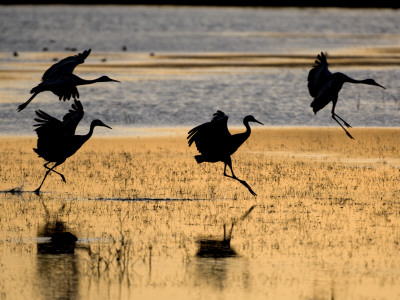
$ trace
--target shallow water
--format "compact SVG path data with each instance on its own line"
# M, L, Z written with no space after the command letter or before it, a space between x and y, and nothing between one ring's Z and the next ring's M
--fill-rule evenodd
M3 6L0 12L0 51L41 51L45 46L51 51L62 51L66 48L76 47L80 50L90 48L98 52L115 52L126 46L129 51L138 52L264 52L271 53L318 52L322 50L330 51L339 49L346 50L352 47L389 46L398 45L400 28L398 10L384 9L380 10L368 9L294 9L234 8L182 7L109 6Z
M330 117L329 107L314 116L309 105L311 101L307 88L307 75L317 53L325 50L342 59L331 62L331 70L343 72L356 79L373 78L388 89L384 90L376 87L345 84L339 98L337 113L354 126L398 126L400 65L399 47L400 41L400 14L399 10L298 9L156 7L136 6L4 6L0 12L0 118L0 134L23 135L34 135L32 128L35 109L42 109L60 119L69 108L70 102L59 104L55 95L48 92L38 95L25 111L17 114L16 107L29 98L29 90L39 83L42 74L54 61L92 47L92 53L84 65L78 66L75 73L85 78L95 78L105 74L122 81L122 84L104 83L79 88L86 112L81 131L85 132L91 120L97 118L112 126L123 130L97 130L99 135L125 135L127 127L192 126L209 120L214 110L221 109L230 116L230 125L240 125L243 116L251 114L268 126L338 126ZM12 51L18 51L19 56L14 57ZM77 50L65 51L73 47ZM124 45L128 51L121 50Z
M100 118L114 129L97 129L95 135L126 136L174 135L176 126L188 128L209 120L216 109L224 110L230 117L229 125L239 126L244 115L252 114L267 126L337 126L330 117L329 107L314 116L309 106L311 99L307 90L307 75L317 53L327 50L335 59L330 70L343 72L357 79L372 77L388 89L346 84L340 96L336 112L355 126L400 126L399 110L400 54L400 10L213 8L121 6L3 6L0 12L0 135L33 135L34 110L41 109L61 119L72 102L59 102L53 94L43 92L21 113L16 112L17 106L28 98L30 89L39 83L42 73L56 60L92 47L92 53L85 64L77 67L76 74L88 79L107 74L123 83L105 83L79 88L86 114L77 133L85 133L92 119ZM292 218L284 219L288 213L269 205L274 198L263 199L248 218L236 226L231 245L237 256L203 258L198 255L199 239L210 239L212 245L223 240L223 224L229 224L250 207L247 201L159 199L152 195L145 199L112 198L106 194L103 199L55 199L52 193L44 192L41 199L30 193L0 194L2 213L0 220L0 299L159 299L354 299L393 299L400 298L398 214L394 213L388 218L384 211L368 215L370 223L366 222L362 209L371 205L328 205L332 200L308 199L308 206L292 199L282 199L287 211L295 210ZM76 234L78 241L64 249L65 253L46 253L55 221L59 217L68 224L62 231ZM313 160L337 159L344 164L378 164L381 160L360 161L312 153ZM269 156L294 156L293 152L275 152ZM386 159L385 164L398 168L398 160ZM301 157L308 161L309 153L301 153ZM331 241L324 237L329 230Z
M256 206L250 214L234 228L230 247L237 255L213 255L219 248L212 248L207 257L200 255L199 241L208 240L209 246L223 240L223 229L224 217L229 232L231 221L241 216L251 206L244 201L239 202L223 201L177 201L171 202L154 200L125 202L121 201L85 201L65 199L54 201L51 195L45 195L40 198L23 196L1 195L4 220L0 222L2 229L0 239L1 289L5 299L133 299L156 299L161 296L166 299L392 299L400 295L399 283L398 258L386 254L399 252L384 235L374 235L374 240L389 243L382 247L371 241L358 240L343 228L330 229L343 236L336 240L325 240L317 223L324 213L308 219L306 211L320 208L305 207L301 212L302 225L296 220L283 220L273 206L261 204ZM70 232L77 236L77 243L58 245L50 241L49 236L55 232ZM205 219L200 220L195 216L205 215L201 211L211 211ZM357 247L349 248L346 243L356 243ZM309 232L302 232L303 228L314 228ZM19 207L19 214L11 210ZM352 214L345 209L341 213ZM278 236L276 230L282 231Z

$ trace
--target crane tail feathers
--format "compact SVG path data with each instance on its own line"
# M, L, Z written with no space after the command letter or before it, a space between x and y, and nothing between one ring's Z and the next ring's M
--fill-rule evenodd
M68 111L71 112L79 110L83 110L83 107L80 101L76 99L74 99L74 102L71 107L72 107L73 110Z
M328 55L324 53L322 52L320 52L322 53L317 55L317 59L315 61L316 65L326 64L328 65L326 57Z
M35 111L36 115L41 118L46 120L47 119L51 119L52 117L45 112L39 109L40 110ZM42 121L44 120L40 120L38 121Z

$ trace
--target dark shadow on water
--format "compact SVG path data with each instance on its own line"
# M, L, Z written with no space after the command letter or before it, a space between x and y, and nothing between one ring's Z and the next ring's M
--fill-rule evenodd
M239 258L240 257L237 253L231 246L232 233L234 226L245 219L255 207L255 205L253 205L239 218L233 221L228 231L226 223L223 226L223 238L221 239L209 238L197 239L198 249L196 256L196 260L195 264L196 268L196 275L199 280L207 285L219 290L224 290L228 284L228 269L232 262L230 260Z
M23 188L25 184L25 179L23 183L21 186L15 187L12 188L8 190L4 190L0 191L0 193L5 194L10 194L14 195L21 196L24 194L28 194L32 193L38 195L39 197L42 192L38 193L35 191L24 191ZM48 193L50 192L46 192L44 193Z
M214 259L210 258L206 258L198 258L195 262L195 270L197 279L201 282L207 286L220 291L224 290L228 284L227 280L228 276L228 272L229 260L221 258Z
M226 259L232 257L237 257L236 251L230 246L233 223L229 233L226 232L226 226L224 223L223 228L224 233L223 235L223 239L201 239L197 240L199 248L196 254L197 259L196 262L196 276L208 286L212 286L214 289L221 290L225 290L228 270L228 264Z
M43 206L46 212L45 224L38 229L38 237L47 237L51 239L46 242L37 243L37 276L39 291L43 299L79 299L79 282L80 281L78 257L75 253L77 238L73 233L69 232L64 222L58 220L57 217L51 218L50 213L42 200ZM63 204L59 212L63 210L65 206Z
M196 254L197 257L214 258L219 258L232 257L237 255L234 249L232 249L230 244L231 240L231 236L233 227L233 223L229 234L226 233L226 226L224 223L223 227L224 233L222 240L214 239L200 239L197 241L199 248Z
M220 258L233 257L238 255L232 247L231 249L231 242L233 229L235 225L239 222L244 220L251 212L255 207L255 205L253 205L238 219L232 222L229 232L227 232L227 226L225 223L223 226L223 239L201 239L197 240L199 248L196 254L197 257L214 258Z
M23 183L21 186L12 188L8 190L6 190L0 191L0 193L16 195L21 195L21 194L26 192L24 191L23 190L24 185L25 183L25 179Z
M159 201L157 202L170 201L203 201L218 200L216 199L200 199L180 198L106 198L100 197L98 198L88 198L87 200L109 201L134 201L141 202L141 201L146 202Z
M70 232L66 231L67 230L64 223L59 221L54 222L56 223L46 223L44 227L38 232L38 237L50 237L50 241L43 243L38 243L37 248L38 254L74 254L76 246L77 238L75 235Z

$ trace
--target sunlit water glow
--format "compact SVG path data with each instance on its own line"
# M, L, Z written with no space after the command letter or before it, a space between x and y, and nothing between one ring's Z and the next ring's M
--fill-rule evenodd
M50 92L40 93L23 112L17 114L16 107L30 97L29 90L38 84L43 72L57 60L91 47L92 53L83 65L78 66L74 72L84 78L96 78L105 73L123 83L101 83L79 88L86 115L81 124L84 133L92 119L99 118L111 126L133 127L190 126L209 120L214 110L221 109L230 116L230 124L239 126L244 115L251 114L268 126L338 126L330 117L330 106L314 116L309 105L312 100L308 92L306 78L317 54L323 50L342 60L331 60L331 70L343 72L356 79L373 78L388 89L369 86L345 84L340 96L336 112L354 126L400 126L399 110L400 54L400 12L396 10L217 8L121 6L64 6L5 6L0 10L0 23L2 30L0 34L0 134L34 135L32 128L35 109L42 109L60 119L72 103L58 103L57 97ZM96 135L125 135L120 131L97 130ZM15 50L19 56L12 55Z
M3 6L0 11L0 136L33 136L34 111L41 109L60 119L69 109L71 102L60 102L50 92L40 93L23 112L16 112L17 106L28 99L30 89L38 84L44 71L58 59L92 48L92 53L83 65L77 66L75 73L84 78L95 78L105 74L123 83L102 83L78 88L86 113L76 133L86 133L92 119L101 119L114 129L96 128L95 135L135 137L182 136L189 128L209 120L218 108L230 116L229 125L240 126L244 115L252 114L267 126L337 126L330 116L330 106L313 116L306 78L317 54L323 50L332 54L331 70L343 72L356 79L373 78L388 89L346 84L340 94L336 112L356 127L400 127L399 109L400 57L400 10L217 8L121 6ZM251 206L247 199L230 200L215 198L211 201L203 198L196 199L156 197L157 182L153 181L145 198L108 196L89 198L63 196L54 200L54 193L45 191L40 199L32 193L0 193L2 210L0 220L0 299L308 299L400 299L398 212L388 216L380 205L397 205L397 189L383 204L373 198L377 207L370 208L369 199L351 199L349 206L329 202L342 201L345 205L349 198L284 198L280 195L262 198L251 215L234 228L231 246L237 256L211 258L198 257L199 239L209 239L218 246L223 238L223 224L229 224ZM311 161L330 161L357 168L387 167L392 171L400 165L398 159L376 157L359 159L332 154L276 150L247 151L265 161L275 158L298 158L300 167ZM62 245L53 242L50 235L57 231L55 222L59 215L66 221L62 231L76 235L78 241ZM22 168L19 157L14 162L25 172L38 162L33 154ZM5 146L12 155L26 155L31 146L15 150ZM269 176L273 179L281 164L267 162L277 168ZM97 179L101 170L97 169L90 175ZM295 217L284 219L289 213L293 208ZM364 220L364 206L371 220ZM294 191L289 184L281 190ZM140 176L128 179L136 183ZM331 241L324 237L329 230ZM0 176L6 176L0 167ZM328 179L323 184L332 185Z

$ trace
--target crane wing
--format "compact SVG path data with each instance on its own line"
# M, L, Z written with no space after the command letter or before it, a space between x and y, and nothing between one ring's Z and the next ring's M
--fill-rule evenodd
M71 108L68 113L64 115L63 120L63 128L65 133L69 135L74 135L77 127L84 115L83 107L80 101L75 99L73 105L72 103Z
M315 61L316 65L314 65L312 69L309 71L308 78L308 86L309 92L312 97L316 97L324 84L327 82L332 75L328 68L328 63L325 55L322 51L320 55L319 53Z
M35 111L35 112L37 116L34 120L39 123L33 126L37 127L35 130L39 138L48 138L50 139L55 136L62 130L63 126L62 122L59 120L51 116L45 112L41 110L40 110Z
M74 56L70 56L61 60L53 65L43 74L42 79L44 81L58 76L72 74L76 66L80 64L84 63L85 59L90 55L91 49L82 52Z
M214 154L215 152L222 151L227 144L228 139L231 135L227 127L228 116L221 111L217 111L217 112L213 114L213 117L211 121L198 126L189 131L187 136L189 147L190 147L194 141L198 150L202 154Z
M33 119L38 123L34 125L36 128L35 130L39 138L43 140L61 139L65 137L74 135L76 128L83 117L84 114L83 107L79 100L75 100L75 103L72 104L72 108L63 118L63 122L51 116L45 112L41 110L36 111L37 118Z

